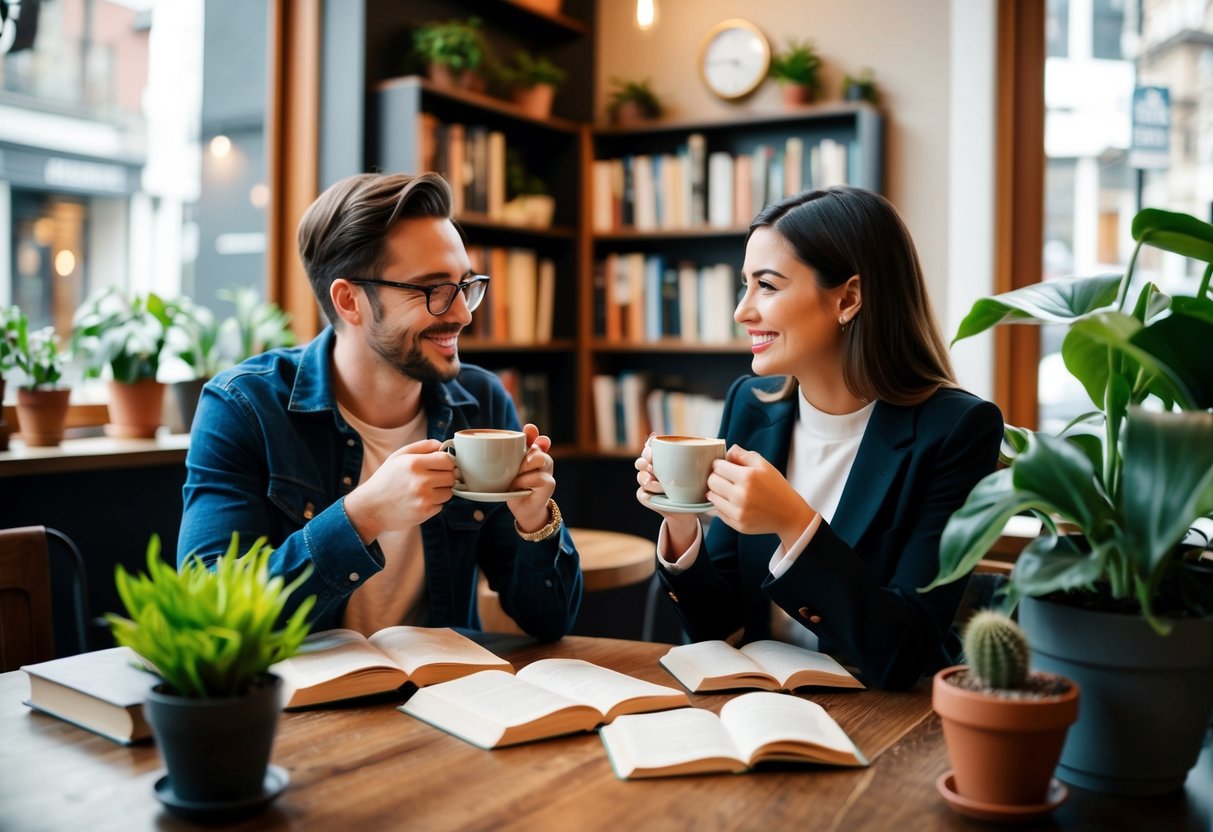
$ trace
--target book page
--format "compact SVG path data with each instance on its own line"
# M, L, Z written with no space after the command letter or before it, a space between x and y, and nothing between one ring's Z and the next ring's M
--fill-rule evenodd
M369 642L391 658L411 676L420 668L433 664L454 665L473 665L513 671L510 664L475 642L449 628L431 628L401 625L380 630L369 637Z
M751 659L787 688L792 677L803 672L804 676L800 684L813 684L864 687L842 665L829 655L774 640L763 640L750 643L741 648L741 652Z
M659 661L683 684L692 691L730 687L775 687L772 677L750 658L723 641L705 641L672 647ZM711 679L728 679L732 684L717 684L705 689L705 682Z
M518 672L518 678L596 709L605 719L615 707L629 700L660 698L667 703L657 707L673 707L690 704L685 693L677 689L652 683L580 660L572 659L544 659L532 663Z
M732 736L743 757L752 764L760 759L805 759L840 764L867 765L867 761L843 730L819 704L792 695L772 692L754 692L737 697L722 706L720 720Z
M745 766L737 746L716 715L708 710L696 708L683 708L657 713L621 716L599 731L617 775L621 778L697 773L709 771L727 772L744 770Z
M313 633L307 637L296 655L271 667L272 671L281 675L298 687L306 687L373 667L394 668L392 660L374 647L360 634L355 631L346 629L334 629Z

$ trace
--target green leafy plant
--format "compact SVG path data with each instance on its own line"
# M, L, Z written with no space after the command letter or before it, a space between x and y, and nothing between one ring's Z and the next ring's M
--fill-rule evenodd
M268 559L272 551L261 537L242 556L238 556L239 538L234 532L227 552L216 560L213 570L192 555L178 571L160 557L160 537L152 536L147 551L147 573L132 577L120 564L116 570L116 588L130 618L107 614L116 642L131 648L156 670L177 695L196 698L241 696L271 665L294 655L309 631L307 617L316 601L314 595L305 600L279 629L275 626L288 598L306 578L311 568L288 586L280 576L269 577Z
M25 316L17 305L5 307L0 307L0 376L16 366L16 353L20 322Z
M1083 385L1096 409L1077 417L1057 436L1009 426L1005 430L1005 467L983 479L949 521L941 538L941 573L927 589L966 576L996 540L1009 517L1029 510L1042 519L1045 533L1024 548L1011 574L1008 608L1022 598L1082 588L1134 604L1159 634L1171 628L1155 609L1162 600L1168 613L1213 614L1213 589L1192 565L1208 541L1186 544L1194 520L1213 516L1213 363L1213 297L1209 296L1213 267L1213 226L1188 215L1144 208L1131 223L1136 246L1124 275L1047 281L978 301L962 322L955 340L970 337L1001 323L1067 324L1061 355L1068 370ZM1131 308L1127 304L1138 254L1144 244L1206 263L1195 295L1170 297L1146 281Z
M965 628L963 639L964 653L971 673L987 688L998 690L1012 690L1024 688L1029 672L1029 650L1027 638L1021 628L1006 615L990 610L981 610L974 614Z
M533 54L525 50L518 50L513 55L509 64L499 70L501 81L508 86L531 87L544 84L557 88L562 86L567 76L567 72L552 62L545 56Z
M625 104L632 103L637 107L645 118L656 118L661 116L663 111L662 104L650 86L650 79L646 78L642 80L630 80L617 77L613 77L609 80L613 88L609 94L608 115L613 120L617 118L621 107Z
M788 50L772 54L768 75L781 84L794 84L809 87L816 93L820 92L821 84L819 73L822 63L810 41L788 40Z
M866 100L876 106L879 102L879 94L874 77L873 70L869 67L863 67L857 76L848 74L844 76L842 83L842 99L847 100Z
M464 20L436 21L420 26L415 30L413 42L415 56L423 62L448 66L454 71L477 70L485 62L488 51L481 28L481 20L475 16Z
M73 350L85 356L87 376L98 377L106 365L110 367L115 381L130 383L156 378L171 319L171 308L156 294L137 295L130 300L112 287L93 295L77 310L73 323Z
M28 332L28 323L22 315L22 324L17 349L16 366L25 374L24 389L34 390L55 388L61 378L64 356L60 348L59 338L52 327L48 326L32 332Z
M234 315L226 319L221 326L220 342L223 353L232 364L239 363L253 356L275 348L293 346L297 341L290 327L291 316L272 302L263 302L256 291L247 287L221 290L217 294L222 299L232 302L235 307Z
M212 377L225 367L225 362L220 349L220 324L210 309L194 302L186 296L172 301L171 325L167 334L166 345L170 353L175 355L193 370L195 377L204 379Z

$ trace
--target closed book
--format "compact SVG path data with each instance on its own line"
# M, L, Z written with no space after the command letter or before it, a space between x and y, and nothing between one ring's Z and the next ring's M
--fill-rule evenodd
M614 215L612 185L612 160L594 160L592 167L591 187L592 191L592 205L593 231L598 232L610 232L614 227Z
M554 314L554 299L556 283L556 270L554 261L549 258L542 258L539 263L536 318L535 327L535 340L543 344L551 341L553 336Z
M734 225L734 203L733 192L734 180L733 159L731 155L725 152L712 152L708 160L708 218L710 226L728 228Z
M618 446L615 409L616 401L616 382L613 376L599 373L592 378L592 387L595 421L595 433L599 450L607 451L612 450Z
M20 667L29 676L30 694L25 705L125 745L149 738L153 733L143 714L143 705L151 688L161 681L157 676L145 670L135 653L126 647L116 647Z
M507 301L508 319L508 341L515 343L529 343L535 341L535 330L537 306L537 287L538 273L537 254L535 250L522 248L509 248L507 256L507 283L509 296Z
M687 142L690 172L691 226L700 226L707 223L707 157L706 140L703 134L693 133L688 136Z
M699 276L695 265L688 261L684 261L679 264L678 271L678 296L680 332L683 340L687 342L695 342L700 341L698 294Z
M487 212L490 218L497 219L502 217L506 194L506 141L504 133L497 131L493 131L488 134L487 159Z

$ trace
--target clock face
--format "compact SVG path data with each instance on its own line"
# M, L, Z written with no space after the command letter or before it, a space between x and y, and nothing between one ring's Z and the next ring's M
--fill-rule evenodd
M700 56L700 70L704 82L713 93L722 98L733 99L744 96L756 89L766 77L770 60L770 47L765 37L757 27L747 21L734 19L724 21L713 28L704 39Z

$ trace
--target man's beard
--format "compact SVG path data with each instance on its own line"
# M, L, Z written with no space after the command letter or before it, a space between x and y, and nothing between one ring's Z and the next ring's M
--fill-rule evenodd
M406 331L402 333L393 332L379 319L372 322L368 340L372 348L390 365L404 376L423 382L436 383L450 381L457 376L461 368L457 355L441 367L424 356L422 342L426 337L458 334L462 328L459 324L437 324L415 332Z

